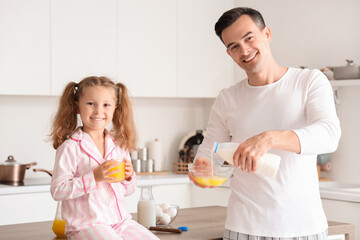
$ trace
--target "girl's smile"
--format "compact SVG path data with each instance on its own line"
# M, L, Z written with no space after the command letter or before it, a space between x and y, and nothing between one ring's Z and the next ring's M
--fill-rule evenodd
M105 118L99 118L91 117L92 120L98 121L105 120Z

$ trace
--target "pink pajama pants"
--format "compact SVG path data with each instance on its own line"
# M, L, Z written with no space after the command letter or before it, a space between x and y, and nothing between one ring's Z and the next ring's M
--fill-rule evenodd
M113 225L107 225L95 224L86 228L82 229L78 231L71 232L66 235L69 240L159 240L159 238L155 236L152 232L147 229L133 220L127 219L121 223Z

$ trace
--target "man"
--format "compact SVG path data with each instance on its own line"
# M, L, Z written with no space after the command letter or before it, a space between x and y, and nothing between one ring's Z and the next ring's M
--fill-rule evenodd
M334 105L331 86L326 77L318 70L300 69L282 66L276 63L270 50L271 32L258 11L248 8L234 8L224 13L215 25L215 31L226 47L228 55L246 72L248 78L220 92L212 108L206 134L195 158L195 165L209 164L210 152L214 142L236 142L240 144L233 157L235 168L234 176L230 182L231 194L228 204L224 235L223 239L327 239L327 222L320 199L316 161L317 154L332 152L336 150L341 133L339 122ZM260 159L267 151L281 156L281 162L275 180L255 173Z

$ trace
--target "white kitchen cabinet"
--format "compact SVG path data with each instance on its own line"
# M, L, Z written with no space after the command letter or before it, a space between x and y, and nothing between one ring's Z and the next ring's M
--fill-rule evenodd
M197 187L192 183L185 183L183 184L174 184L153 186L152 189L154 199L156 204L167 203L178 205L181 208L199 207L206 206L227 206L228 199L230 195L231 190L226 187L221 187L209 189L205 189ZM140 198L141 189L142 188L138 187L135 193L127 197L125 201L125 206L128 212L133 213L137 212L137 204Z
M45 221L53 220L55 216L57 202L53 200L49 192L43 192L39 193L16 194L8 195L0 195L0 225L16 224L23 223Z
M51 5L51 52L52 56L51 69L52 82L51 91L51 95L61 95L66 84L71 81L78 82L85 77L92 75L100 76L105 75L115 80L117 76L117 0L52 0Z
M139 0L135 1L125 0L120 0L118 3L118 23L119 63L118 67L119 71L119 80L127 85L132 96L145 97L176 97L176 0Z
M360 203L356 202L344 201L335 200L322 198L322 203L324 210L326 216L328 221L333 221L337 222L350 223L354 225L355 227L354 239L359 239L360 235ZM337 239L339 238L334 238Z
M0 89L0 94L7 95L50 95L50 13L49 8L50 4L49 0L0 0Z
M334 235L328 236L327 240L345 240L345 235L343 234L339 235Z
M198 187L193 184L192 185L191 193L190 197L191 207L213 206L227 206L229 197L230 197L231 191L229 187L206 188L202 188Z
M341 94L340 93L340 89L343 87L353 87L360 86L360 79L350 79L346 80L330 80L331 85L332 85L334 97L335 104L339 104L340 102L340 98Z
M222 14L226 11L234 7L234 0L199 0L195 1L191 0L179 0L177 10L177 35L178 39L177 46L177 97L216 97L221 89L229 86L234 83L234 64L232 60L228 55L225 47L214 31L214 25Z
M0 218L0 225L14 224L14 205L13 196L11 195L2 195L4 196L0 196L0 213L1 211Z

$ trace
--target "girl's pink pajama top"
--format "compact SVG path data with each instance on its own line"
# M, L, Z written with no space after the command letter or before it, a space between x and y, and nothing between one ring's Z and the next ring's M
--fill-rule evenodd
M136 176L134 173L131 181L126 181L114 183L101 182L97 184L93 174L93 170L102 163L107 160L116 159L130 159L129 152L115 144L109 133L105 129L105 158L102 157L98 149L89 135L78 128L72 135L70 139L67 140L57 149L54 169L51 186L51 194L56 201L62 201L62 218L67 221L66 228L66 232L79 230L90 225L99 224L110 225L119 223L127 219L131 219L131 215L125 210L124 205L125 196L131 195L136 190Z

